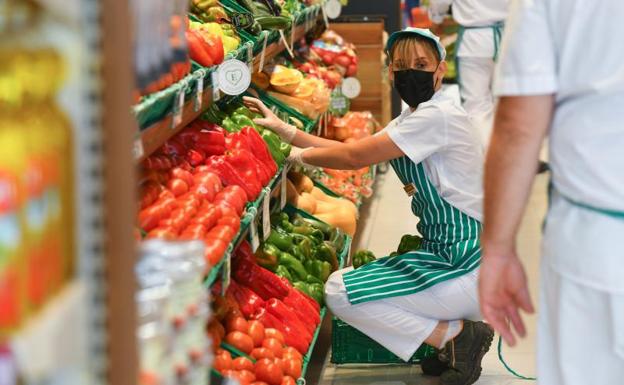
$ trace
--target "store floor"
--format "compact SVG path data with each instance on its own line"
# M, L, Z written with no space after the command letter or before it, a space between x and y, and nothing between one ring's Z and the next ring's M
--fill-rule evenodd
M409 202L396 176L391 170L377 179L375 195L363 208L361 226L356 237L354 247L371 249L377 256L382 256L395 249L402 234L415 232L416 220L411 214ZM438 379L431 377L423 376L419 365L336 366L329 362L330 351L319 349L317 356L312 360L316 362L315 368L310 368L309 383L324 385L393 385L438 384ZM542 175L537 177L519 236L518 243L520 255L527 268L531 292L536 305L537 294L539 254L541 235L540 229L546 209L546 197L547 175ZM535 374L535 342L536 320L534 316L526 318L528 325L528 337L513 349L504 346L503 353L506 360L518 373L530 376ZM499 361L493 344L492 349L484 358L482 375L477 385L507 385L526 384L526 382L515 378L509 374ZM330 346L331 337L329 324L323 329L321 346Z

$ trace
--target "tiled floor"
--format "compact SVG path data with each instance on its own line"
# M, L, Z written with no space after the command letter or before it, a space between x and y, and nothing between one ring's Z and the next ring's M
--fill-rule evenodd
M395 249L402 234L415 232L416 219L412 216L408 199L394 173L390 171L380 177L376 185L377 191L365 211L361 228L356 239L356 247L371 249L377 256L382 256ZM327 359L319 384L326 385L392 385L437 384L437 379L423 376L418 365L410 366L366 366L352 367L331 365ZM538 277L539 251L541 236L541 225L546 209L546 194L547 176L542 175L537 178L518 239L519 253L527 269L532 296L536 305ZM505 359L517 372L530 376L535 374L535 316L527 317L529 336L513 349L504 346L503 350ZM476 384L485 385L520 385L528 382L514 379L499 362L494 345L484 359L484 368L482 376Z

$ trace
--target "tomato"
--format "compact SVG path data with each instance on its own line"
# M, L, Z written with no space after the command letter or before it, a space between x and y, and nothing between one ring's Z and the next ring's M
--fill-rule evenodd
M166 208L160 205L154 205L142 210L139 214L139 225L144 231L149 231L157 227L160 221L165 218L171 212L167 212Z
M221 201L217 206L221 213L221 217L230 216L239 217L237 211L233 208L226 202Z
M234 231L231 227L222 225L217 225L210 230L206 235L206 238L213 238L220 239L227 243L231 242L235 235L236 235Z
M188 192L189 190L189 186L185 181L181 179L175 178L176 179L171 179L167 184L167 188L177 197L182 195Z
M213 196L224 188L219 177L216 173L212 172L207 166L201 166L195 169L197 170L201 169L201 171L197 171L193 177L195 183L204 183L214 192ZM205 169L202 167L206 167Z
M242 214L246 201L246 199L242 199L238 193L236 188L241 189L240 186L230 185L216 195L214 199L215 204L220 202L224 202L228 203L231 207L235 209L239 215Z
M188 222L190 217L186 215L184 210L179 208L174 210L171 214L169 218L162 220L159 224L160 227L164 227L168 226L176 231L180 231L181 229L185 228Z
M223 377L237 380L240 384L241 385L243 385L240 377L240 373L237 371L229 369L219 372L221 373Z
M195 217L191 218L191 223L200 224L204 225L205 229L210 229L214 227L219 219L219 211L216 207L212 206L204 210L200 210Z
M285 375L290 376L294 378L298 378L301 376L302 366L302 361L297 359L283 359L283 367L282 367Z
M180 235L180 240L198 240L203 239L205 234L206 230L204 226L200 224L191 224L184 229Z
M232 363L232 367L234 370L243 371L243 370L252 371L254 370L254 366L253 362L249 359L245 357L239 357L235 359L234 359Z
M261 381L256 381L254 382L253 382L249 385L269 385L265 382Z
M269 349L273 352L275 357L281 358L283 353L283 343L278 340L279 339L273 338L266 338L262 343L262 347Z
M254 369L252 364L252 368L250 370L248 369L239 370L239 375L242 382L240 383L245 383L249 384L257 379L253 371Z
M160 193L160 188L161 188L159 184L153 181L149 181L142 185L140 190L141 202L141 210L149 206L155 202L158 198Z
M300 360L301 362L303 359L303 357L299 351L292 347L285 347L283 353L282 358L285 359L291 359L291 358Z
M296 385L296 380L292 377L288 376L284 376L280 385Z
M225 339L226 343L230 344L239 350L249 355L253 349L253 341L250 336L242 332L238 331L233 331L226 335Z
M202 181L198 181L193 187L190 191L194 192L200 196L204 199L209 201L213 201L215 195L214 191L207 183Z
M240 227L240 218L238 217L230 216L227 216L220 218L217 223L217 225L222 225L230 227L235 233L239 231Z
M253 320L248 323L249 328L248 329L248 333L254 342L254 346L257 347L261 346L263 341L265 337L265 330L264 326L261 322L256 320Z
M267 382L270 385L281 385L283 374L282 369L270 359L261 359L256 362L255 367L256 378L261 381Z
M282 333L276 329L272 328L266 328L265 331L265 338L274 338L278 340L283 344L284 344L284 338Z
M204 254L204 258L207 263L211 265L216 265L220 261L224 254L227 247L226 243L220 240L216 239L212 239L208 242L206 242L206 246Z
M147 239L158 238L160 239L173 240L176 238L176 232L174 232L171 228L167 227L161 228L162 227L157 227L148 233L146 236Z
M193 186L194 182L193 174L192 174L188 171L180 167L176 167L171 170L170 174L172 179L175 178L183 180L188 186Z
M224 326L216 319L212 319L208 325L208 331L213 331L218 335L223 338L226 334Z
M237 195L239 200L243 206L244 206L247 201L247 196L244 189L241 187L237 185L230 185L229 187L228 185L228 189L233 195Z
M227 370L232 369L232 358L229 352L226 351L226 352L216 355L213 365L216 370L220 372Z
M219 336L217 332L213 331L208 331L208 333L207 333L211 340L213 350L214 350L218 349L221 343L222 339L223 338Z
M284 363L282 359L277 357L273 359L273 361L276 365L282 369L283 372L284 368Z
M254 348L250 354L251 357L257 360L264 359L262 358L274 359L275 357L273 353L270 349L264 348Z
M248 333L249 325L248 327L248 322L242 317L232 317L227 320L226 327L227 332L239 331L243 333Z

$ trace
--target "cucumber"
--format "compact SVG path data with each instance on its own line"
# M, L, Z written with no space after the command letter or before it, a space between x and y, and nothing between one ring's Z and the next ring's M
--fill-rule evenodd
M238 3L253 14L255 16L257 11L254 3L252 0L237 0Z
M291 19L289 18L278 16L263 16L261 17L256 17L255 20L259 23L263 30L271 30L288 29L291 24Z

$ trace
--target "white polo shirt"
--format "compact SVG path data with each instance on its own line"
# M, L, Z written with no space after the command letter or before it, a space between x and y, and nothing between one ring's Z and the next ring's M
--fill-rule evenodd
M554 186L557 191L573 200L606 209L624 211L624 46L622 42L624 11L624 0L606 0L591 2L583 0L521 0L516 2L508 21L494 90L500 96L556 94L556 106L549 133L550 159ZM552 262L558 271L582 282L602 289L624 291L624 249L619 245L624 234L624 221L573 206L555 194L555 202L549 214L545 243L545 253L553 255Z
M483 214L482 205L483 196L482 181L484 157L482 146L478 132L472 125L465 111L454 98L440 91L435 93L431 100L420 104L414 112L407 108L381 131L387 133L393 142L416 164L423 162L425 173L441 197L458 209L481 222Z
M505 21L508 14L509 0L430 0L429 13L433 22L440 23L452 4L452 18L459 24L465 27L481 27L488 26ZM495 51L493 30L490 28L479 28L477 29L467 29L464 34L463 39L457 54L460 57L486 57L493 58Z

